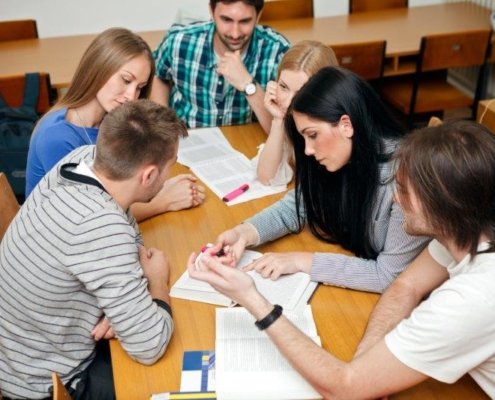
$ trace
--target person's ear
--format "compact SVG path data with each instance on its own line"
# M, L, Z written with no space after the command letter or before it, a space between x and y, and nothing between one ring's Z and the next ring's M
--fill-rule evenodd
M353 137L354 132L352 123L350 118L348 115L344 114L345 115L342 115L339 121L339 129L345 137L349 138L349 139Z
M159 176L159 172L158 168L154 165L150 165L144 167L141 172L141 176L140 179L141 183L144 187L148 187L152 186L158 177Z

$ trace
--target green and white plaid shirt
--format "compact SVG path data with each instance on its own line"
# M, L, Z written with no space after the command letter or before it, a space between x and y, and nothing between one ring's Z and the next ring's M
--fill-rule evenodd
M244 94L233 87L216 71L217 60L213 48L214 23L210 21L183 25L173 25L163 40L153 54L156 61L156 74L163 80L173 82L169 104L187 124L191 128L197 127L242 124L253 121L254 115ZM275 79L280 60L289 47L289 42L281 35L268 27L256 25L247 50L243 57L244 66L264 89L269 80Z

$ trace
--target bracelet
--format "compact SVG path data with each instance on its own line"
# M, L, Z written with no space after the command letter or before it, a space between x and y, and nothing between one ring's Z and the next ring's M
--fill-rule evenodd
M262 319L255 322L256 327L260 330L264 330L265 329L272 325L282 314L283 309L280 305L276 304L273 309L267 316Z

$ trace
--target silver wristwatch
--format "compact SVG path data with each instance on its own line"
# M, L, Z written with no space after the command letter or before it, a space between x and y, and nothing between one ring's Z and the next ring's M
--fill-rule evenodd
M256 93L257 88L255 79L253 77L253 80L245 86L244 91L244 92L246 96L250 96Z

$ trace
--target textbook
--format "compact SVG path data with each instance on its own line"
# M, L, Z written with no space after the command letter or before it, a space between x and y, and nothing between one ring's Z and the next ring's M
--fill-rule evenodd
M192 129L188 130L189 136L181 139L179 143L178 156L178 162L190 168L193 173L221 199L231 192L241 187L245 187L249 190L243 190L242 195L224 203L230 206L254 199L286 191L286 185L274 186L263 185L256 177L256 172L249 159L242 153L232 147L220 129L215 127Z
M272 303L281 305L286 310L295 310L306 305L317 286L317 282L311 281L308 274L300 272L294 274L281 276L278 280L274 280L263 278L257 271L249 271L248 273L252 277L259 292ZM184 299L224 306L232 306L236 304L228 297L218 292L212 287L208 283L191 278L186 270L172 287L170 293L171 297ZM241 268L263 255L261 253L249 250L245 250L241 259L238 264L237 268Z
M216 312L215 373L215 380L217 399L222 400L258 400L262 399L285 400L322 399L321 395L293 368L269 338L265 332L257 329L254 324L255 320L243 307L217 308ZM296 313L283 311L285 316L316 343L321 347L321 342L317 333L310 305L307 305Z
M150 400L191 400L216 399L215 386L215 353L212 351L185 351L183 355L182 371L180 388L180 392L167 392L155 394L151 396Z

